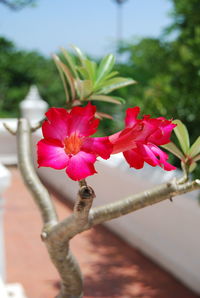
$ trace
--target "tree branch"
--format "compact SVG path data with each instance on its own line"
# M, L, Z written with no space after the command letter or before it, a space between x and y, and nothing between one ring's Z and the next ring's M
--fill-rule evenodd
M92 205L93 199L95 198L95 194L92 188L88 186L82 186L79 191L78 194L78 195L74 208L74 216L77 223L77 225L79 225L83 226L88 223L88 217L90 209Z
M126 198L110 204L92 209L90 215L90 223L92 226L121 216L143 208L149 205L153 205L166 199L170 199L175 196L179 195L195 190L200 189L200 179L193 181L186 182L182 184L178 184L177 180L175 178L174 180L165 184L160 185L150 190L145 191L141 193L130 196Z
M69 249L69 240L81 231L84 226L88 226L88 219L89 211L92 205L93 199L95 196L94 192L92 188L88 186L82 186L79 191L76 202L74 208L74 213L63 221L64 222L59 223L52 228L43 240L45 241L48 251L52 261L56 267L59 273L62 280L61 289L60 293L57 298L64 298L69 297L73 298L77 297L82 297L83 293L82 292L83 285L82 276L80 269L75 259L71 253Z
M165 184L160 185L151 189L128 197L113 203L91 209L88 216L86 221L81 225L77 225L77 220L74 213L65 219L52 228L50 232L50 236L54 234L56 236L68 240L72 238L79 233L89 229L95 225L103 223L106 221L110 220L135 211L143 208L147 206L152 205L165 200L189 192L200 189L200 180L198 179L180 184L179 185L176 179Z
M28 188L32 193L36 203L38 206L44 223L44 227L41 236L46 245L49 254L52 261L60 274L61 280L61 289L57 298L81 298L83 294L82 293L83 286L82 275L78 264L69 249L69 240L71 239L71 235L77 234L80 226L87 224L88 220L89 211L91 207L94 196L94 191L84 182L79 191L74 209L74 214L65 219L64 224L65 222L64 229L62 223L58 223L56 212L50 198L49 194L38 178L34 169L31 157L31 128L27 119L19 119L18 123L17 134L18 158L20 171Z
M3 125L7 131L13 135L16 135L16 129L14 129L7 124L8 123L3 123Z
M38 206L44 223L46 228L56 224L57 222L57 215L52 202L49 194L47 190L43 185L39 179L35 171L32 160L31 155L32 157L31 146L31 138L30 125L27 119L18 119L17 137L18 157L19 168L25 183L33 195L35 201Z
M69 245L68 241L63 241L63 239L56 236L56 238L52 237L47 238L45 242L50 256L53 263L57 269L60 275L61 279L61 289L59 294L56 298L81 298L83 295L82 290L83 292L83 280L81 272L78 264L76 260L71 253L69 249Z
M89 213L90 211L95 194L92 188L88 186L82 186L79 191L76 202L75 201L74 211L72 214L62 221L57 224L58 225L53 226L49 232L46 236L48 240L53 239L53 241L59 241L59 239L63 239L63 241L68 241L76 235L81 232L88 229L91 226Z
M32 126L31 127L31 132L34 132L40 128L41 128L42 125L45 119L45 118L41 120L37 123Z

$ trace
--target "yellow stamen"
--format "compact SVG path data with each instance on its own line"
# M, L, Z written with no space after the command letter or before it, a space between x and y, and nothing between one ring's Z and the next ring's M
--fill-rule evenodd
M75 135L72 135L68 137L64 140L64 149L66 153L66 154L70 155L74 155L78 153L80 150L82 143L83 142L81 138L74 134Z

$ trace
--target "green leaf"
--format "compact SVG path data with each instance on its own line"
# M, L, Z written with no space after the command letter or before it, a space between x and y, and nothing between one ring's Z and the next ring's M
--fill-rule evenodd
M66 77L67 81L69 84L71 91L71 95L73 100L74 99L76 95L76 93L74 85L74 79L69 69L64 63L60 61L59 56L58 58L55 54L55 59L56 63L63 72Z
M188 154L190 157L194 157L200 153L200 135L196 140L191 147L188 152Z
M66 97L66 101L69 102L69 95L66 82L65 77L61 68L58 62L59 60L58 56L57 55L53 55L53 58L55 63L60 75L62 83L63 83L63 85Z
M85 67L83 66L78 66L77 69L81 76L83 80L85 79L89 79L88 73Z
M114 77L115 76L119 74L119 72L117 71L114 71L110 72L107 76L106 75L104 79L105 81L109 79Z
M78 98L76 99L81 99L82 97L83 92L82 89L83 89L82 84L82 80L78 79L76 79L75 82L75 87L77 92L77 96Z
M79 59L82 64L83 66L84 64L85 59L86 61L86 57L78 47L74 45L72 45L72 47L75 51Z
M87 97L91 94L93 85L91 81L89 80L76 80L76 86L78 90L77 90L80 97L80 100L88 100Z
M195 170L195 169L197 165L196 161L195 163L194 161L189 167L189 173L190 173Z
M126 86L131 85L136 83L137 82L132 79L128 78L117 77L115 78L107 80L104 84L103 82L101 86L100 92L104 94L107 94L115 90Z
M187 154L190 147L190 144L188 131L185 125L179 120L174 120L173 123L177 125L174 130L175 133L177 137L181 148L184 153Z
M101 61L97 71L97 76L95 84L97 86L102 79L106 77L105 76L109 74L109 73L112 69L114 65L115 61L115 57L111 54L110 54L106 56L101 60Z
M197 161L200 160L200 154L196 156L193 158L194 163L195 162Z
M117 104L120 104L125 102L123 98L114 96L100 95L99 94L97 95L95 94L88 98L88 100L93 100L102 101L109 102Z
M63 54L67 62L68 63L71 70L74 76L77 78L78 76L76 69L76 65L74 60L70 54L63 48L61 46L61 51Z
M179 149L173 142L171 142L167 144L160 146L162 147L170 152L176 156L181 160L184 159L184 155Z
M83 88L83 98L84 100L87 99L86 97L90 96L91 92L92 94L93 84L91 80L85 80L82 82Z
M96 76L96 66L97 66L95 62L93 61L88 60L90 59L86 59L85 62L85 68L88 74L88 78L92 81L95 82Z

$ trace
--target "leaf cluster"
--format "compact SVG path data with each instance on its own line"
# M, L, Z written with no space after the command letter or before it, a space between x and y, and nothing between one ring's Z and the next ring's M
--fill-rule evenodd
M67 103L69 107L86 101L102 101L110 103L120 104L125 102L123 98L110 95L111 92L120 88L130 85L135 84L134 80L130 78L126 78L119 76L117 71L113 71L115 60L114 56L110 54L106 56L98 63L88 58L83 54L79 48L72 46L76 53L76 57L72 56L68 51L63 48L62 47L61 51L63 55L62 60L58 55L54 55L54 60L58 69L64 87L66 98Z
M177 125L174 130L179 146L178 146L173 142L171 142L167 144L162 146L164 148L171 152L181 160L181 164L182 168L187 176L188 176L189 173L193 172L197 165L197 161L199 161L200 159L200 136L196 139L192 145L190 145L190 139L187 127L179 120L174 120L173 123Z

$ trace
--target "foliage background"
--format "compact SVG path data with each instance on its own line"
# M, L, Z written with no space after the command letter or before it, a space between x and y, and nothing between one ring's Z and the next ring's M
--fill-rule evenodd
M112 94L118 96L123 97L126 101L126 105L115 105L111 103L97 103L99 110L113 115L114 121L107 119L102 122L102 129L107 134L116 131L123 126L124 113L127 107L138 105L141 107L142 113L149 114L153 116L164 116L168 118L177 118L184 122L188 128L192 142L198 137L200 124L199 116L200 106L200 4L200 0L171 0L173 4L173 10L171 13L171 26L165 30L159 39L147 38L125 42L119 46L118 50L120 54L125 55L126 59L124 63L117 63L116 68L122 76L131 77L137 81L137 85L129 86L116 91ZM24 99L31 84L37 84L41 95L51 106L65 106L65 97L62 85L56 68L51 58L44 57L36 52L29 52L20 50L12 42L1 36L0 41L0 117L15 117L19 116L18 106L20 101Z

